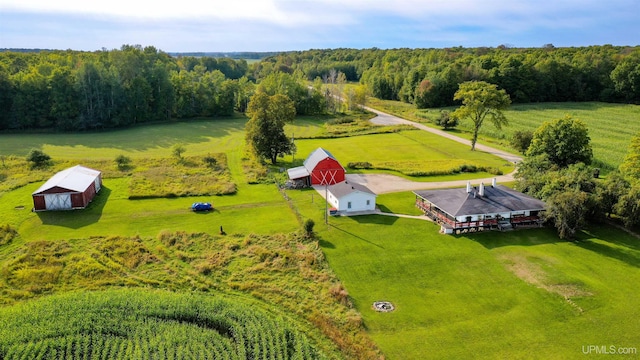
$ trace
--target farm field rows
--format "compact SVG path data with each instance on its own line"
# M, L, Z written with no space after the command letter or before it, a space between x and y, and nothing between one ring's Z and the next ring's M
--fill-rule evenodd
M291 319L256 308L258 304L237 297L231 298L187 294L179 295L172 292L124 290L120 289L99 293L66 294L38 300L27 306L0 309L0 349L6 349L6 358L38 358L47 353L57 358L162 359L210 359L285 358L313 359L327 356L315 348L310 341L291 324Z

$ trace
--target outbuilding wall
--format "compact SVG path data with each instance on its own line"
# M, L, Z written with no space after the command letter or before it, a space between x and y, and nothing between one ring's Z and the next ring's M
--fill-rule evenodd
M333 194L329 193L328 196L329 203L339 211L344 212L364 211L375 210L376 197L375 195L361 192L355 192L344 196L340 198L336 198ZM349 203L351 203L351 207L349 207ZM367 205L367 201L369 202Z

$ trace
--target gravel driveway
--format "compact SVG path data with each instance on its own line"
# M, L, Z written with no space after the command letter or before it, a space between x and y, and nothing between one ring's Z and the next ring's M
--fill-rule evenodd
M363 184L377 194L405 191L429 189L461 187L467 185L467 180L463 180L440 182L419 182L411 181L401 177L387 174L346 174L347 180L356 183ZM378 115L369 121L379 125L399 125L403 124L413 126L421 130L427 131L454 141L471 146L470 141L448 133L444 131L425 126L425 125L410 121L370 108L365 109ZM486 152L502 158L515 164L523 159L519 156L512 154L487 146L476 143L476 150ZM513 180L513 173L495 177L498 183L508 182ZM484 179L474 179L470 181L475 185L482 182L486 184L491 184L493 178L486 178Z

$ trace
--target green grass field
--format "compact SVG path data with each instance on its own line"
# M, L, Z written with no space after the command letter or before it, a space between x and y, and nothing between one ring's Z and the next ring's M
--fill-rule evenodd
M517 130L529 130L533 131L544 122L561 118L568 115L581 120L587 125L592 142L594 157L597 165L612 169L617 168L624 158L632 137L640 131L640 106L636 105L587 102L585 103L553 103L531 104L515 104L504 112L510 124L501 131L495 129L491 123L484 124L480 131L481 142L486 142L506 148L513 133ZM417 110L413 105L399 102L371 99L371 105L382 110L386 110L413 121L426 122L436 119L441 109L431 109ZM456 132L463 137L470 138L471 125L468 120L462 122Z
M441 236L436 225L426 221L383 216L337 217L324 224L322 198L313 190L288 190L286 200L274 184L248 184L244 166L243 118L154 125L104 133L0 135L0 155L23 157L35 144L58 161L103 161L114 168L113 159L121 153L131 157L138 166L148 159L171 157L170 147L178 142L186 145L185 156L226 154L229 177L238 188L234 195L129 200L132 177L109 168L102 192L85 211L31 213L31 194L43 181L30 182L27 174L9 174L0 181L23 181L26 185L0 192L0 225L9 224L18 231L18 237L0 246L0 299L6 312L7 304L31 304L33 299L75 291L100 290L116 286L166 289L176 292L240 294L254 299L264 307L277 307L297 320L324 353L333 354L339 347L346 358L371 358L377 355L376 345L388 359L456 358L582 358L582 345L638 347L639 319L640 247L638 239L614 228L591 226L576 243L561 242L551 229L535 229L505 233L489 232L463 236ZM312 138L323 134L322 118L303 118L286 128L306 139L296 140L298 155L282 158L279 167L299 164L309 152L322 145L344 163L355 161L425 164L463 160L509 170L505 162L416 130L333 139ZM412 192L379 195L378 206L385 211L417 215ZM314 219L318 242L299 238L300 219ZM206 214L193 213L187 208L194 201L212 201L216 210ZM390 300L397 307L393 313L379 313L370 309L373 301ZM455 180L486 174L457 174L446 179ZM228 236L217 235L222 225ZM439 176L418 179L441 180Z
M375 167L393 170L393 174L400 175L410 173L414 171L430 171L448 173L464 164L473 165L480 167L500 169L504 174L513 171L513 165L501 159L482 152L470 152L467 146L451 141L445 140L438 136L424 131L411 130L392 133L330 139L305 139L296 141L297 151L296 156L285 156L284 161L289 163L289 166L300 165L309 153L320 147L328 150L345 166L350 162L369 162ZM433 176L410 176L411 180L422 181L434 181ZM486 177L492 175L485 173L474 173L473 177ZM382 172L379 170L372 171L360 170L347 170L351 172Z
M593 227L576 243L560 241L551 229L524 230L506 233L489 232L463 236L446 236L438 233L438 226L430 222L381 216L342 217L330 218L328 226L323 224L321 204L309 202L308 194L300 194L296 202L305 216L315 216L319 224L320 243L332 268L344 283L373 339L389 359L454 358L522 358L575 359L584 357L581 346L604 344L620 347L637 347L640 323L636 320L640 314L636 301L640 276L640 247L638 239L621 231L607 227ZM414 197L405 193L379 197L381 207L402 209L397 200L410 201ZM371 308L374 301L392 301L397 310L390 313L378 313Z

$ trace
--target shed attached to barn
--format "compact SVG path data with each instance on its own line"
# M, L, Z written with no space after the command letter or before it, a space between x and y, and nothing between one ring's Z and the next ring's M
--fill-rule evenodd
M32 194L35 211L80 209L86 207L100 190L102 186L102 180L100 171L78 165L59 172L54 175Z
M331 153L322 148L318 148L307 157L302 166L296 167L287 170L289 179L298 182L304 182L305 185L332 185L341 182L345 180L345 169Z
M338 212L342 212L371 211L375 210L377 195L364 185L344 181L327 187L327 200Z
M488 229L496 229L505 230L521 226L538 226L542 224L541 215L546 206L544 202L522 193L504 186L495 184L495 178L492 185L485 187L483 183L477 188L468 183L466 188L414 191L416 198L416 206L441 225L441 232L448 233L458 233Z

